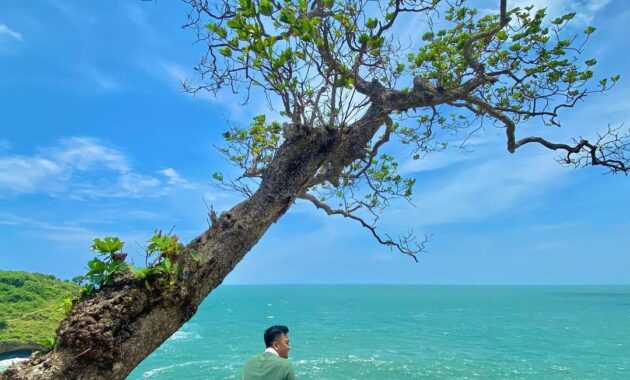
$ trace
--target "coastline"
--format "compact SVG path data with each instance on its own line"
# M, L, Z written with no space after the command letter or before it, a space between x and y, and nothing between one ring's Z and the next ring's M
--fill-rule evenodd
M31 352L44 350L47 348L41 345L31 342L2 342L0 345L0 360L4 360L5 357L10 357L13 353L24 352Z
M0 354L0 373L5 370L14 363L23 361L28 360L31 355L36 349L32 349L29 348L25 349L21 349L13 350ZM6 345L6 343L2 343L1 345Z

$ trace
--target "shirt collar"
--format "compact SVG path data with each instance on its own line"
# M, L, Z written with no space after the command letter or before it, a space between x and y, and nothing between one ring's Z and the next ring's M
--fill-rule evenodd
M279 355L276 350L272 347L268 347L264 352L271 353L277 356L279 356Z

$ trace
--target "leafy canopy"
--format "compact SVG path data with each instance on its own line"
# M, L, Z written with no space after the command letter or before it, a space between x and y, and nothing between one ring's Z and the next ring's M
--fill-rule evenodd
M600 165L614 172L628 172L628 132L612 126L596 135L594 140L576 139L573 145L553 142L537 135L520 136L519 125L562 127L561 115L592 94L607 92L621 79L616 75L595 80L596 58L584 56L584 45L596 29L591 26L576 29L573 12L550 20L545 9L531 6L508 9L506 0L497 1L499 6L495 14L482 13L463 0L330 1L326 0L228 0L216 2L186 0L192 7L187 26L195 29L207 49L196 70L201 74L199 81L184 83L189 92L207 90L216 93L226 88L243 95L245 103L255 91L264 93L279 119L271 121L264 115L256 116L249 127L233 125L223 134L227 144L219 150L243 172L236 180L218 173L213 176L220 186L251 196L269 169L280 147L310 130L324 129L341 135L339 153L330 156L300 195L324 211L356 219L371 231L380 242L412 255L419 250L409 247L408 240L380 239L374 228L379 215L393 198L412 199L414 180L400 176L395 155L384 153L382 147L395 140L408 147L412 159L421 159L432 151L446 149L454 134L465 134L464 141L491 125L505 130L507 150L512 153L525 144L535 144L564 153L558 161L571 166Z

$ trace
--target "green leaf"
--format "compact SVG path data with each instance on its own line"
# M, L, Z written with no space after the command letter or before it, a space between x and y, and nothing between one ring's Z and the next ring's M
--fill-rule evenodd
M191 249L189 252L193 260L193 261L198 262L200 260L198 255L195 249Z
M169 271L172 265L171 261L167 256L164 260L163 264L165 269L168 271Z
M563 17L563 19L568 20L566 21L573 19L575 17L576 13L577 12L570 12L572 13L565 14Z
M323 0L323 6L328 9L330 9L332 8L334 4L334 0Z
M149 276L152 272L152 268L133 268L132 272L137 276L141 278L145 278Z
M218 181L223 181L223 176L220 172L216 172L212 174L212 178Z
M94 284L90 283L87 283L81 290L82 294L88 296L92 294L94 290Z
M294 9L290 7L286 7L281 10L279 19L280 21L285 23L292 24L295 20L295 18Z
M95 258L87 262L88 268L89 268L91 272L100 272L104 271L107 267L107 264L99 259Z
M119 238L107 236L102 240L98 238L95 238L91 247L91 251L97 252L101 254L111 254L121 250L124 244Z
M378 24L377 20L374 18L368 18L368 19L365 24L367 28L372 29L376 28Z
M222 55L226 57L231 57L232 53L232 51L229 47L225 47L221 49L220 48L218 52Z
M238 19L234 18L231 19L227 21L227 26L232 29L239 29L241 24Z
M269 16L271 15L273 11L273 7L272 3L268 0L261 0L258 10L262 15Z

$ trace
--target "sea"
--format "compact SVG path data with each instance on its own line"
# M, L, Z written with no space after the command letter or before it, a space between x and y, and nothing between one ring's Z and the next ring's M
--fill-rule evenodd
M278 285L268 286L224 285L212 292L200 307L196 315L136 368L129 376L129 380L238 379L240 370L249 357L264 350L263 332L269 325L288 325L291 349L289 357L298 379L370 380L383 379L630 379L630 286L469 286L379 285Z

